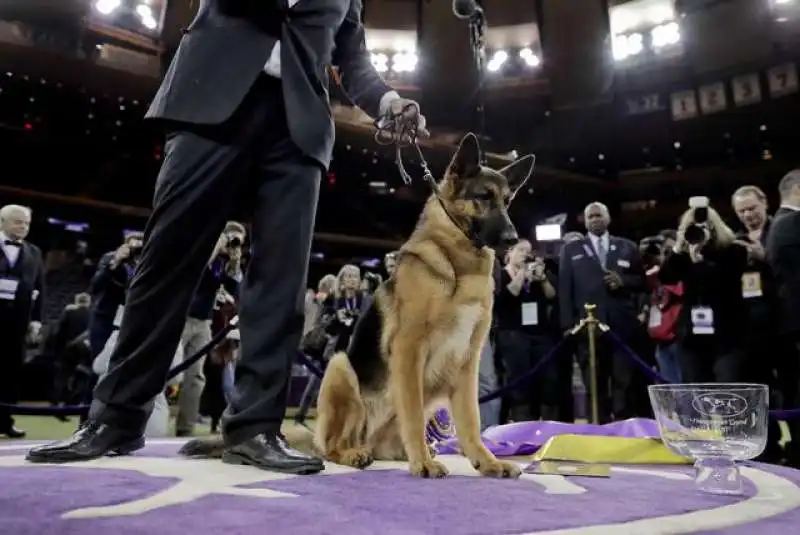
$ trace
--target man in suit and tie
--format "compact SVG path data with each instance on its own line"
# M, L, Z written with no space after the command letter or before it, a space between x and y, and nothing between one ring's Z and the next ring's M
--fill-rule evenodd
M8 205L0 208L0 286L0 339L3 345L0 361L0 404L14 404L18 402L21 373L25 358L27 340L38 338L41 325L43 294L44 267L41 252L38 247L25 241L30 229L31 209L22 206ZM22 438L26 433L15 426L15 421L9 412L0 408L0 434L10 438Z
M88 423L67 440L33 449L27 458L40 462L85 460L109 454L130 452L143 446L142 432L154 397L162 390L195 288L224 226L243 198L255 202L250 265L241 289L240 311L241 355L237 364L235 392L223 418L222 431L227 446L223 461L294 473L316 473L324 468L320 460L289 449L281 436L290 371L303 327L303 299L321 175L330 163L334 140L334 124L328 96L328 67L338 65L342 87L356 105L373 117L394 114L397 126L416 124L421 135L427 134L417 104L402 98L384 83L372 65L361 20L362 0L201 0L197 15L187 30L147 115L168 127L163 164L156 183L153 213L147 225L140 264L129 287L124 318L108 374L97 385Z
M780 332L785 342L786 354L780 379L784 379L782 389L784 396L784 406L791 409L800 405L800 394L798 390L798 373L800 373L800 169L795 169L788 173L779 183L779 189L781 204L774 217L767 236L766 245L767 260L771 268L778 300L780 323ZM785 448L787 461L793 467L800 467L800 438L794 438ZM800 436L800 424L789 421L792 437Z
M584 304L597 305L596 314L598 320L606 324L623 340L630 341L635 333L637 319L636 294L644 290L645 280L643 264L636 244L626 239L610 235L607 230L610 222L609 211L603 203L593 202L584 209L585 224L588 232L585 238L565 243L561 250L559 262L559 302L560 322L563 329L568 330L578 323L584 315ZM614 357L612 347L602 341L597 346L597 399L601 424L610 421L613 414L617 419L626 418L641 402L636 398L642 394L633 391L637 382L630 365L620 357ZM588 346L584 340L579 345L577 357L587 389L591 385ZM613 384L613 404L608 387Z

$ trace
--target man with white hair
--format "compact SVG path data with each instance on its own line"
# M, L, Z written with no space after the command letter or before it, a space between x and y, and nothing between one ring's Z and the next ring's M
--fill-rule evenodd
M18 401L21 372L24 361L27 340L38 338L41 327L44 269L40 248L25 241L30 229L31 209L16 205L8 205L0 208L0 300L0 338L3 342L3 355L0 359L0 404L14 404ZM0 408L0 434L10 438L23 438L26 432L17 428L10 413Z
M596 317L611 328L624 341L632 341L638 323L635 296L645 288L644 266L638 248L632 241L608 234L608 227L611 220L608 208L602 203L592 202L584 209L587 237L563 244L559 262L558 292L561 327L567 331L577 324L585 314L584 304L596 304ZM631 388L635 372L627 362L613 356L613 349L602 342L597 347L597 394L600 423L607 423L611 418L624 419L631 416L630 411L636 411L637 405L635 388ZM577 358L587 388L591 384L588 348L584 337L578 347ZM613 384L613 399L608 387L610 380Z

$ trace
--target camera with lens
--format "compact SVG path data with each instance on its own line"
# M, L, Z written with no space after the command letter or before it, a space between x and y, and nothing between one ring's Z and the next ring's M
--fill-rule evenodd
M708 219L708 213L709 201L708 197L693 197L689 199L689 206L693 213L692 223L687 226L684 235L686 242L692 245L697 245L705 243L711 238L711 232Z
M133 245L129 245L128 248L129 251L128 260L132 262L136 262L140 256L142 251L143 246L140 244L135 244Z
M382 282L382 277L378 274L370 272L365 272L363 276L364 281L366 281L369 293L374 293Z

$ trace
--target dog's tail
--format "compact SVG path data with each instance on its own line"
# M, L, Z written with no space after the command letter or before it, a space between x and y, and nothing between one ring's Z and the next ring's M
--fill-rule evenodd
M222 435L195 438L185 443L178 452L181 456L204 459L220 459L226 447ZM289 446L302 452L310 455L319 456L321 452L315 447L313 432L304 426L298 425L285 429L285 437Z
M180 449L178 453L182 456L197 458L203 458L216 459L221 458L225 447L224 440L220 434L215 436L195 438L185 443Z

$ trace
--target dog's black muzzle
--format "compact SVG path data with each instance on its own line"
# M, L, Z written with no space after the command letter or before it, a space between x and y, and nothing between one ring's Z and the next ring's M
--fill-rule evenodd
M518 234L512 222L506 213L498 211L492 214L487 218L482 220L476 220L473 225L473 240L477 246L487 246L493 248L504 248L515 245L519 240Z

